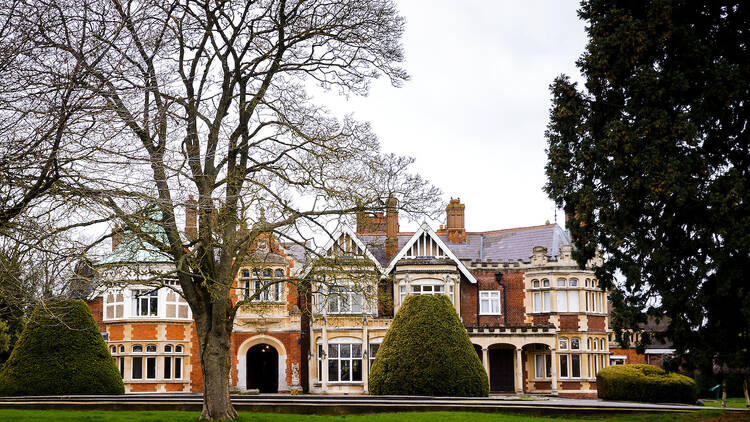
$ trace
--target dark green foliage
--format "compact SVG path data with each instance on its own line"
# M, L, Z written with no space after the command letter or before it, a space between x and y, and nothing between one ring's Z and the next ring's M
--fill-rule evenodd
M489 390L488 378L480 360L455 310L447 297L443 295L412 295L407 297L397 313L378 352L369 376L369 386L371 394L378 395L470 396L488 396Z
M607 400L619 400L661 403L695 403L697 399L697 390L695 381L688 377L675 373L667 373L662 369L653 365L637 364L629 365L613 365L600 370L597 374L597 392L599 398Z
M607 259L596 274L608 289L618 271L625 277L611 296L614 307L611 324L620 343L623 328L639 329L648 315L670 318L666 333L689 368L717 362L733 368L750 368L750 292L746 270L750 267L750 112L750 2L656 0L623 2L584 0L579 14L587 23L589 44L577 64L584 77L585 89L581 90L565 76L558 77L551 86L553 102L548 130L547 192L566 212L579 263L585 263L599 246ZM649 342L645 335L641 347Z
M36 308L17 342L12 354L0 372L0 396L33 395L89 394L124 394L123 382L87 305L80 300L56 299Z

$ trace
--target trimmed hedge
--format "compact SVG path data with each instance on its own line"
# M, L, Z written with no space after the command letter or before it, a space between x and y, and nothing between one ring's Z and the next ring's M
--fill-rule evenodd
M600 370L597 374L597 390L599 398L607 400L621 400L660 403L695 403L697 399L697 390L695 381L689 377L675 373L668 373L656 366L643 364L631 364L627 365L613 365Z
M80 300L55 299L35 309L28 323L21 334L8 360L0 372L0 396L35 395L100 394L124 394L124 388L121 376L111 356L86 303Z
M489 385L487 375L462 323L448 297L441 295L409 295L401 306L378 351L369 376L370 393L374 395L474 396L488 397Z

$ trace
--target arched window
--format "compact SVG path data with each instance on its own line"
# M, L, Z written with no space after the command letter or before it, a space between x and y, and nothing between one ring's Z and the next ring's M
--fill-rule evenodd
M241 277L244 278L249 278L250 276L250 271L247 269L243 269L241 272Z
M539 280L534 280L532 281L532 285L534 288L538 288L540 285L540 284Z
M116 346L111 346L110 350L111 352L111 354L116 354Z
M276 269L275 272L275 277L279 278L283 278L284 276L283 270L281 269Z
M120 353L124 353L125 349L123 345L120 345L119 347L119 351Z
M562 350L567 350L568 348L568 338L563 337L559 339L559 348Z
M563 278L558 278L557 281L557 287L565 287L566 285L566 280Z
M579 350L580 348L580 339L578 338L571 338L571 342L570 345L572 350Z
M575 278L571 278L568 283L569 287L577 287L578 285L578 280Z
M182 353L183 351L183 346L181 345L177 345L175 349L176 353Z
M143 349L141 345L133 345L132 350L133 353L142 353L143 351Z
M592 346L590 337L588 340L587 338L587 350L591 350Z
M171 353L172 351L172 345L165 345L164 348L164 352L167 353Z
M147 345L146 348L146 352L149 353L156 353L157 349L156 345Z
M265 269L264 268L263 275L265 277L271 277L272 271L271 273L271 269L267 269L269 268Z
M135 380L143 379L143 356L133 356L131 359L132 366L131 364L131 378ZM139 353L137 354L143 353L143 347L140 345L132 345L132 351L134 354Z
M543 279L542 282L542 287L550 287L550 283L548 279Z
M600 339L600 350L604 350L606 349L605 346L605 341L604 339Z
M593 339L593 350L598 350L597 345L597 339Z

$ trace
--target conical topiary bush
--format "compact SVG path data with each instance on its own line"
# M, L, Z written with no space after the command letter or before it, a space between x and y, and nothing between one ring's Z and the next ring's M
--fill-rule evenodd
M0 372L0 396L33 395L98 394L124 394L124 388L121 376L110 354L87 305L82 300L56 299L35 308L29 321L19 338L12 353Z
M378 351L369 376L369 386L371 394L378 395L474 396L488 396L489 386L487 375L462 323L448 298L443 295L410 295L402 304Z

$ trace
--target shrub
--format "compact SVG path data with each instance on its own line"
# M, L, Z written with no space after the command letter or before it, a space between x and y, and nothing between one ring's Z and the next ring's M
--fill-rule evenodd
M697 390L695 381L688 377L675 373L667 373L662 369L652 365L637 364L629 365L615 365L604 368L597 373L597 390L599 398L609 400L623 400L647 402L676 403L695 403L697 396Z
M370 394L379 395L473 396L488 396L489 386L487 375L462 323L448 298L443 295L412 295L407 297L397 313L378 351L369 376Z
M35 309L29 321L20 336L8 360L0 372L0 395L6 396L27 395L103 394L124 394L124 389L122 379L99 331L87 305L82 300L55 299Z

